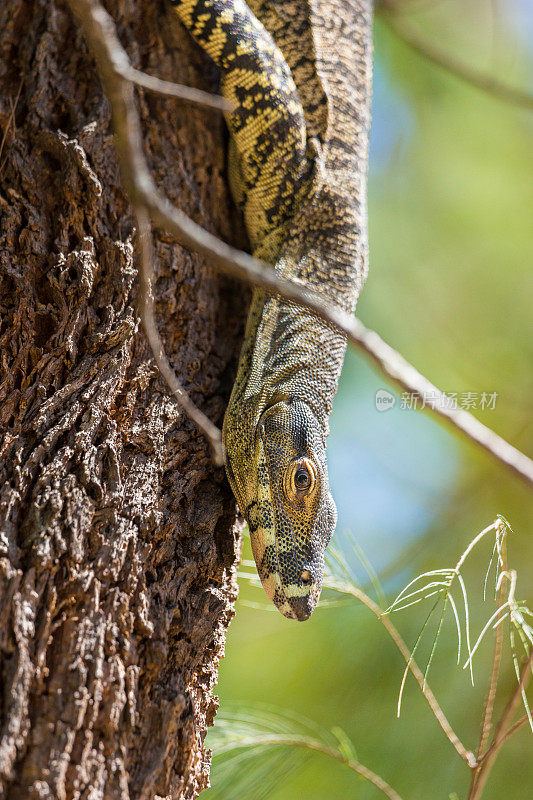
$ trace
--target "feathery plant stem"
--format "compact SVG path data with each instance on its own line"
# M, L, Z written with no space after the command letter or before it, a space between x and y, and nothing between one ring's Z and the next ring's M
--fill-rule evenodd
M447 605L451 600L458 637L458 664L460 659L461 641L461 625L452 592L454 580L458 583L462 595L464 610L464 622L468 655L463 668L469 668L473 680L473 658L489 630L495 630L495 641L487 696L483 708L480 738L477 755L470 763L472 774L468 800L480 800L492 765L503 743L527 721L533 730L533 720L526 694L533 658L533 629L526 618L533 616L525 604L516 600L517 570L507 568L506 537L511 528L503 517L498 517L494 522L475 537L462 554L454 568L449 570L432 570L415 577L399 594L386 612L399 611L424 600L437 596L411 651L411 658L416 651L423 635L440 601L443 600L441 613L425 673L426 677L434 655L441 630ZM490 533L494 534L495 540L483 587L483 601L486 597L489 576L495 561L495 589L496 609L484 624L475 642L471 644L468 595L461 570L474 548ZM496 694L503 652L503 639L504 623L509 620L509 636L512 660L518 684L496 726L492 740L489 745ZM527 713L514 724L510 723L521 701ZM526 655L526 664L521 670L517 637ZM418 585L420 581L426 581L422 587Z
M467 546L454 567L430 570L409 581L386 611L360 587L345 555L333 547L329 552L324 587L353 598L369 609L384 627L406 663L398 700L398 714L408 672L413 675L442 730L461 758L472 770L468 800L480 800L492 766L505 741L528 721L533 731L533 721L526 693L533 663L533 629L528 621L533 613L524 603L516 599L517 573L507 565L506 536L512 530L502 516L481 531ZM427 681L448 606L452 609L458 640L457 664L460 664L463 639L468 653L463 668L469 668L473 679L473 659L488 631L494 630L495 641L487 694L483 707L477 756L465 746L451 726ZM253 731L244 728L219 749L219 753L246 747L254 749L286 744L328 755L368 780L390 798L399 798L398 794L379 776L360 763L352 749L351 743L344 733L332 731L338 741L327 740L314 729L310 735L300 730L288 729L281 717L277 717L274 731L271 720L256 722ZM494 595L496 609L485 622L473 645L471 640L468 593L461 571L472 552L490 534L494 535L494 543L483 586L483 598L485 602L490 574L494 570ZM503 655L504 629L508 623L512 660L518 683L497 722L493 725L494 707ZM413 647L409 648L391 620L391 615L430 598L435 598ZM425 672L418 666L414 656L425 632L442 599L442 607ZM357 547L352 550L360 559L380 600L383 595L376 575ZM241 570L241 575L259 586L256 573ZM460 608L451 591L459 592L464 618L461 624ZM527 712L513 723L513 719L521 703ZM520 666L520 653L522 649L526 657L524 665ZM252 567L252 563L243 562L243 567Z
M352 743L344 731L336 728L329 732L324 730L310 721L292 715L258 708L233 713L227 712L220 715L214 730L216 741L215 759L233 751L248 750L250 756L263 754L266 749L286 746L323 754L342 764L372 784L390 800L402 800L401 796L380 776L361 763L356 756ZM227 787L223 786L220 791L222 795Z
M453 729L426 680L423 673L418 666L404 640L390 619L385 613L366 593L354 586L338 584L328 581L327 585L331 588L339 591L348 593L361 602L373 613L384 626L406 663L408 670L412 673L438 722L447 737L462 759L471 767L477 763L474 754L465 747Z
M350 595L365 605L377 618L381 622L405 661L406 665L402 686L405 682L406 675L410 671L417 682L434 715L446 736L462 759L472 768L477 763L474 754L464 746L460 739L453 729L427 682L427 677L420 669L406 643L386 612L360 588L358 587L347 563L339 551L333 548L329 554L328 563L329 570L324 580L324 586L333 590ZM432 574L441 574L443 570L435 570Z
M283 744L304 748L318 752L333 758L370 782L391 800L402 800L401 796L385 781L378 775L359 762L353 759L346 758L343 753L328 747L317 741L294 737L284 737L278 740L274 737L269 738L265 737L262 742L264 744L276 745Z

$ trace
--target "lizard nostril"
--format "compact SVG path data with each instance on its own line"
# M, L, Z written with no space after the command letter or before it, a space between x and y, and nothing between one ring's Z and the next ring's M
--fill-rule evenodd
M300 579L303 585L310 585L313 581L311 573L307 569L305 569L301 571Z

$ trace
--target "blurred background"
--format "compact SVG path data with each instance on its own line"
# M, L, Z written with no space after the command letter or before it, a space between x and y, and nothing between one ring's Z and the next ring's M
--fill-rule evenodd
M391 4L393 16L378 13L375 28L375 66L369 185L370 273L358 307L359 316L444 391L452 393L481 420L526 453L533 453L532 421L531 318L533 246L533 112L474 88L436 65L404 41L405 32L502 83L533 93L533 0L404 0ZM509 538L509 563L518 569L518 597L533 603L533 542L531 534L531 494L520 481L471 445L424 415L405 407L405 398L394 391L395 407L378 412L374 394L390 386L353 350L348 353L331 422L329 446L330 479L340 515L336 538L365 586L369 580L346 536L348 531L380 577L389 603L401 587L421 571L454 565L467 543L499 513L508 519L515 533ZM412 679L407 680L401 717L396 719L396 705L404 665L379 623L365 608L354 603L319 608L306 625L287 621L267 603L263 593L242 580L237 612L229 632L218 688L222 710L262 703L303 716L328 729L340 725L353 741L359 760L389 781L406 800L466 797L469 773L443 734ZM429 680L454 728L468 746L476 749L492 648L490 639L481 648L475 667L475 688L455 661L454 624L447 620ZM294 767L277 777L266 795L273 800L328 800L381 797L377 790L325 756L290 752ZM526 724L503 748L484 793L486 800L533 798L532 735ZM464 574L473 595L472 626L477 631L490 614L480 597L491 547L477 550ZM419 604L393 618L411 647L428 610ZM499 698L508 696L515 680L509 656L505 656ZM253 790L228 797L254 797ZM243 558L252 558L246 539ZM217 787L217 759L211 781ZM484 393L493 399L482 409Z

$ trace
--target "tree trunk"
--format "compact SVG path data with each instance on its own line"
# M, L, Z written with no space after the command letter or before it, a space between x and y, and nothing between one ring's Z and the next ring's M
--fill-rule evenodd
M222 470L212 467L206 443L176 405L154 368L136 313L137 285L132 220L128 201L120 187L108 107L83 38L64 4L50 0L4 0L0 13L1 66L0 139L1 376L0 681L0 799L194 798L208 782L209 759L202 742L217 709L213 688L236 593L235 571L239 547L234 504ZM198 404L219 425L230 390L244 322L245 296L241 289L215 276L204 261L163 235L156 238L156 314L165 346L176 373ZM243 231L228 198L224 174L225 130L221 115L147 94L139 96L147 158L159 188L200 224L242 247ZM216 89L216 73L160 1L112 0L107 6L135 66L170 80Z

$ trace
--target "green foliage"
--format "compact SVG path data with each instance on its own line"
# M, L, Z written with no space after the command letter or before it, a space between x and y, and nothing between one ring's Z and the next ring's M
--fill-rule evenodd
M522 656L528 657L533 647L533 629L526 620L533 616L526 603L516 601L517 571L507 568L505 552L506 536L512 530L502 516L476 536L461 555L455 567L433 570L423 573L412 580L397 596L385 613L400 611L436 596L411 651L411 658L413 658L430 622L441 606L437 627L432 641L430 654L424 672L425 684L441 632L447 606L451 606L457 633L457 664L460 664L462 631L463 626L466 634L466 647L468 656L463 666L470 669L471 682L474 686L473 659L487 633L498 628L505 620L509 621L509 643L516 675L520 680L519 662ZM467 589L461 573L463 566L476 547L491 533L495 539L483 586L483 598L485 602L487 582L494 562L495 566L494 599L496 603L496 609L485 623L475 642L471 645L469 602ZM530 726L533 733L533 722L525 691L521 691L522 698ZM460 620L458 609L460 603L454 599L453 590L459 585L464 619ZM409 664L405 668L398 704L399 716L403 689L408 672ZM504 582L508 582L508 593L505 599L498 596ZM517 635L523 647L523 653L519 654L516 644Z
M411 651L434 601L439 601L414 654L441 704L452 726L472 748L477 741L492 657L491 643L501 631L507 657L502 661L495 716L517 684L512 651L520 665L524 649L531 618L521 598L533 596L533 539L530 534L531 496L525 488L487 457L414 412L397 412L399 435L412 462L409 472L395 440L382 436L387 415L366 416L358 428L353 421L373 400L373 391L384 384L357 355L349 353L334 410L329 460L332 468L340 459L339 441L351 455L345 466L355 490L372 457L380 468L375 480L396 479L393 514L402 517L401 499L410 498L419 509L416 532L398 542L396 530L377 530L379 547L366 529L375 499L370 495L348 524L354 541L369 555L381 580L375 585L346 538L335 536L345 567L332 560L323 602L308 623L298 624L282 619L251 581L240 578L240 597L221 666L219 691L222 709L267 704L316 721L327 731L337 724L356 746L358 758L386 777L406 800L467 796L469 775L429 711L421 692L409 682L399 721L395 714L404 663L372 614L349 593L338 591L338 585L362 587L383 610L388 606L379 593L395 598L403 585L441 565L454 565L480 524L502 512L511 519L517 534L505 536L509 563L519 567L517 600L498 613L475 646L494 610L487 612L496 588L505 604L514 594L496 548L483 593L488 558L485 544L476 545L459 571L467 591L468 618L461 584L453 568L413 584L406 594L440 581L407 603L436 590L435 595L385 619L397 623ZM376 27L377 81L387 85L385 95L376 84L374 109L376 130L385 128L391 142L384 156L370 159L370 272L358 305L358 315L446 391L498 391L496 410L474 413L526 453L533 450L530 316L533 200L528 164L533 163L533 117L471 88L419 58L379 22ZM407 18L429 38L454 55L519 86L530 72L531 55L510 26L505 5L492 25L489 2L451 0L447 3L413 3ZM306 749L266 747L262 784L270 800L334 800L345 797L367 800L380 796L376 788ZM531 735L526 723L507 741L486 785L483 800L529 800L533 795L533 774L523 767L531 762ZM427 472L439 470L444 438L457 457L453 479L437 490L428 485ZM255 760L242 755L232 778L255 775ZM211 732L207 738L216 755L211 781L218 792L221 774L216 744ZM458 626L461 637L460 669L453 668L458 656ZM241 566L241 572L256 577L255 566ZM241 795L253 800L242 777ZM392 553L383 568L380 557ZM252 557L245 542L245 560Z
M532 732L533 722L522 675L527 675L520 663L515 638L518 634L527 659L533 654L533 630L527 621L533 614L525 604L516 600L517 572L507 567L506 538L511 529L504 517L499 517L469 543L453 568L429 570L412 579L385 611L360 588L350 564L353 549L344 552L337 547L330 551L324 583L325 588L349 596L361 602L379 619L435 598L410 652L396 629L385 621L383 626L406 660L398 701L398 717L407 674L413 673L438 723L461 757L472 767L484 769L481 757L500 746L500 735L507 736L512 729L504 711L491 740L491 722L501 660L501 625L508 619L510 650L518 684L515 694L521 697ZM290 775L302 767L302 759L290 758L289 751L295 749L322 753L348 767L392 800L401 800L400 796L380 777L359 762L352 741L343 729L337 725L328 732L297 713L255 706L231 713L226 710L220 714L210 741L217 761L215 797L245 797L259 800L270 795L271 787L285 782ZM497 631L488 698L482 711L482 737L478 753L478 760L467 750L449 724L427 684L428 673L437 649L447 607L451 607L457 635L457 661L459 665L463 628L468 658L463 667L469 667L473 687L473 658L489 630ZM483 603L487 602L486 593L488 578L495 563L495 580L494 599L497 607L483 626L475 642L471 645L470 612L467 587L462 572L474 551L491 536L493 540L492 552L483 585ZM438 620L424 674L417 667L415 656L432 619L439 611ZM382 589L372 568L358 549L357 554L367 570L373 587L381 598ZM260 585L248 561L244 575L256 588ZM507 596L503 590L505 580L508 584Z
M305 719L267 707L260 707L232 711L225 710L219 715L210 743L213 748L217 762L216 773L217 779L213 797L252 798L259 800L270 795L272 785L282 783L289 775L305 766L311 751L333 754L341 763L356 758L352 743L342 729L336 727L330 732ZM296 754L288 749L296 747Z

